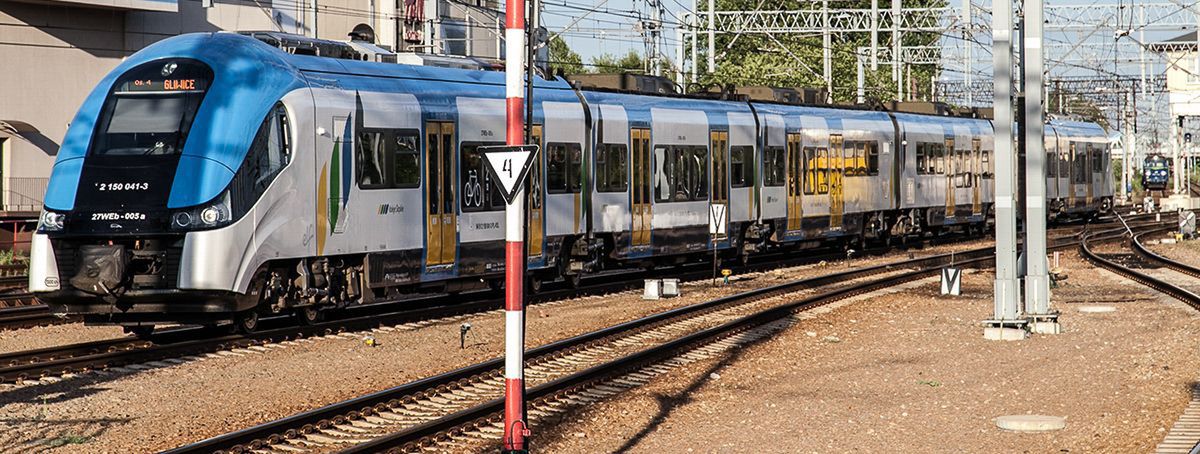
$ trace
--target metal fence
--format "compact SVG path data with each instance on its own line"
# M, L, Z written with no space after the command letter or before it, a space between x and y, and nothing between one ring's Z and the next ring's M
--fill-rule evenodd
M47 188L48 178L42 177L9 177L4 183L2 197L0 197L0 211L38 212L42 209L44 196Z

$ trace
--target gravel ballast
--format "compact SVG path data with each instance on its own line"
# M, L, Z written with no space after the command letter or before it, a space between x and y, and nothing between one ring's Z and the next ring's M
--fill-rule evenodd
M56 448L60 451L118 453L159 451L379 390L495 357L503 353L503 313L490 312L424 327L372 333L379 346L366 346L360 333L223 353L177 365L122 372L90 373L52 384L0 388L0 445L21 453ZM835 262L750 274L726 287L711 288L707 281L684 284L684 297L645 302L638 291L580 298L570 301L534 306L528 311L527 345L532 347L664 310L766 285L847 269L845 262ZM0 351L41 347L61 343L57 330L67 327L95 333L77 337L115 337L119 328L85 328L76 324L7 332L0 342ZM951 246L941 246L915 252L917 256L981 246L980 242ZM856 266L896 261L908 253L897 253L852 262ZM472 324L464 350L459 348L459 324Z
M1061 264L1067 277L1053 293L1054 308L1062 311L1063 334L1037 335L1021 342L984 341L980 321L991 316L993 275L988 271L965 274L962 298L939 296L936 280L924 281L918 289L883 295L839 307L827 315L803 321L756 344L664 376L603 403L572 413L554 427L536 428L534 446L544 452L567 453L628 452L778 452L1149 452L1159 442L1186 406L1200 373L1200 354L1194 341L1200 336L1200 317L1189 307L1080 260L1075 252L1064 253ZM1066 427L1053 432L1018 433L998 428L995 418L1016 413L1065 417ZM1079 313L1073 306L1104 300L1120 308L1116 313Z

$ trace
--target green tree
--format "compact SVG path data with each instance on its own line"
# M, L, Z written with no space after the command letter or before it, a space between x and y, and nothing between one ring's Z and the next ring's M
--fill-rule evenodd
M560 70L566 74L578 74L588 72L583 64L581 56L577 53L573 51L561 36L554 36L549 43L549 51L550 67L556 72Z
M633 51L629 51L626 55L619 57L606 53L596 56L591 59L591 64L595 72L602 73L645 73L645 65L641 56L637 53Z
M760 35L756 34L722 34L715 37L719 63L714 73L701 75L700 85L763 85L779 87L825 87L827 83L823 76L823 39L819 36L801 36L793 34ZM854 101L857 88L857 50L869 46L870 33L835 34L831 48L832 59L833 99L839 102ZM865 76L865 89L868 97L884 101L896 99L896 84L891 78L891 66L880 65L878 71L871 71L868 64ZM919 97L928 93L931 79L939 75L941 69L933 65L910 65L912 84ZM940 40L939 32L903 34L902 46L937 46ZM717 10L755 10L758 6L759 0L717 0ZM771 9L788 10L819 9L819 3L803 0L782 0ZM947 5L947 0L902 0L903 8L937 8ZM838 8L853 9L871 9L870 0L847 0L836 4ZM880 33L877 45L880 49L891 49L891 33ZM699 62L705 61L707 47L702 38L699 43ZM883 22L881 29L886 31L891 25ZM698 91L704 87L690 87ZM684 52L691 53L690 46Z

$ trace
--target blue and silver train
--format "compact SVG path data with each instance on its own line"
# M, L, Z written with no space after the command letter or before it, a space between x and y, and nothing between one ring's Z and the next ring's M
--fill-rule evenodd
M415 66L293 54L247 35L205 32L166 39L131 56L98 84L72 122L55 163L32 253L29 289L56 312L82 316L87 323L123 325L140 334L162 323L227 324L253 330L260 314L291 314L311 323L326 309L398 299L420 292L452 292L499 285L503 272L504 204L478 149L505 141L504 74L500 72ZM984 231L993 202L992 129L989 120L753 101L640 94L574 87L562 78L535 79L532 134L541 151L532 171L528 203L528 262L530 286L561 279L575 284L588 273L689 262L716 251L732 261L768 251L902 239L950 229ZM1053 122L1047 130L1048 147L1066 162L1048 177L1052 207L1064 216L1088 216L1109 205L1112 195L1107 143L1098 125ZM719 216L719 235L710 235L710 212Z

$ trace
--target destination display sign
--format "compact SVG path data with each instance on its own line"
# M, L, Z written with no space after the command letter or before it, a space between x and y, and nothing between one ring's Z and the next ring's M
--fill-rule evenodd
M175 78L155 79L147 78L127 81L122 91L133 92L171 92L205 90L206 88L205 80L194 78Z

